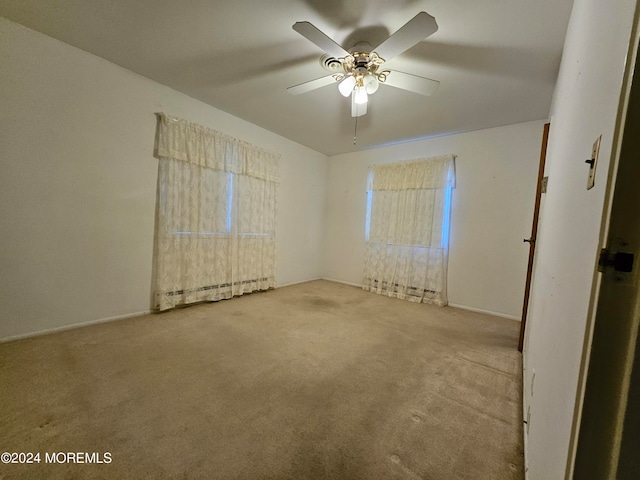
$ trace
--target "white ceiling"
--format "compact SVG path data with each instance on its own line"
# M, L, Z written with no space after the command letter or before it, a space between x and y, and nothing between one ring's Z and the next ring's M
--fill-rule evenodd
M547 118L573 0L121 0L0 0L0 15L82 49L318 151L330 155L415 139ZM286 88L327 74L318 61L323 52L291 28L296 21L309 21L347 49L360 40L376 45L422 10L435 17L440 30L387 64L390 68L438 80L442 83L434 96L426 97L384 85L370 99L367 115L358 119L357 145L353 145L355 121L350 115L350 103L331 85L300 96L289 95Z

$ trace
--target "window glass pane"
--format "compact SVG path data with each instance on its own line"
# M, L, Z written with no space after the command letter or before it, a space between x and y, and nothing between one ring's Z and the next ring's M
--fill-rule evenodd
M275 184L258 178L241 175L235 175L233 207L237 209L234 215L237 219L237 225L234 231L241 235L250 236L266 236L273 235L275 228L275 211L276 191Z
M160 190L161 210L164 220L165 233L188 235L190 234L215 235L227 233L228 201L228 173L214 170L176 160L162 163L160 173ZM189 192L185 196L182 192Z

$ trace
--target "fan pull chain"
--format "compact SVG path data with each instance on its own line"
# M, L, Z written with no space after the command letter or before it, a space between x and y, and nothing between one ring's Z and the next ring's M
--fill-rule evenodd
M355 125L354 134L353 145L356 145L357 137L357 131L358 117L355 117Z

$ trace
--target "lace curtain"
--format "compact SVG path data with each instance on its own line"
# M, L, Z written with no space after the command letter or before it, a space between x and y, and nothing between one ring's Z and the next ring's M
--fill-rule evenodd
M432 303L442 306L447 305L446 280L451 189L455 186L454 155L449 155L422 160L371 166L368 190L368 236L366 250L363 289L415 302Z
M183 304L224 299L254 291L274 288L276 206L279 156L207 128L158 113L156 156L159 160L158 189L154 265L155 309L164 310Z

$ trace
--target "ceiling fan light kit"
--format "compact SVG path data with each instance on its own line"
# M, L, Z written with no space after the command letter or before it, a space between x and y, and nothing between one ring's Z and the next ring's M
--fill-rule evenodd
M354 52L339 60L345 74L335 74L334 77L339 83L338 88L341 94L345 97L352 95L356 104L360 104L367 103L369 95L373 94L378 90L379 84L384 82L391 71L385 70L378 73L378 69L385 62L374 52ZM360 44L354 48L370 47L368 44Z
M364 104L368 102L368 95L364 87L359 85L354 89L353 95L354 97L354 102L357 104Z
M358 117L366 114L368 97L377 91L381 83L424 95L430 95L437 89L439 82L435 80L381 68L383 64L410 48L437 31L438 27L434 17L424 12L420 12L396 32L375 48L366 43L358 43L349 52L318 29L309 22L298 22L293 25L293 29L326 52L320 59L321 65L330 72L335 72L328 76L293 86L287 89L291 94L298 95L337 82L339 93L345 97L352 97L352 117Z
M371 95L377 91L381 82L384 82L384 80L380 80L379 78L369 75L364 78L363 83L367 93Z
M345 97L349 97L356 85L356 80L354 76L343 77L338 86L339 92Z

